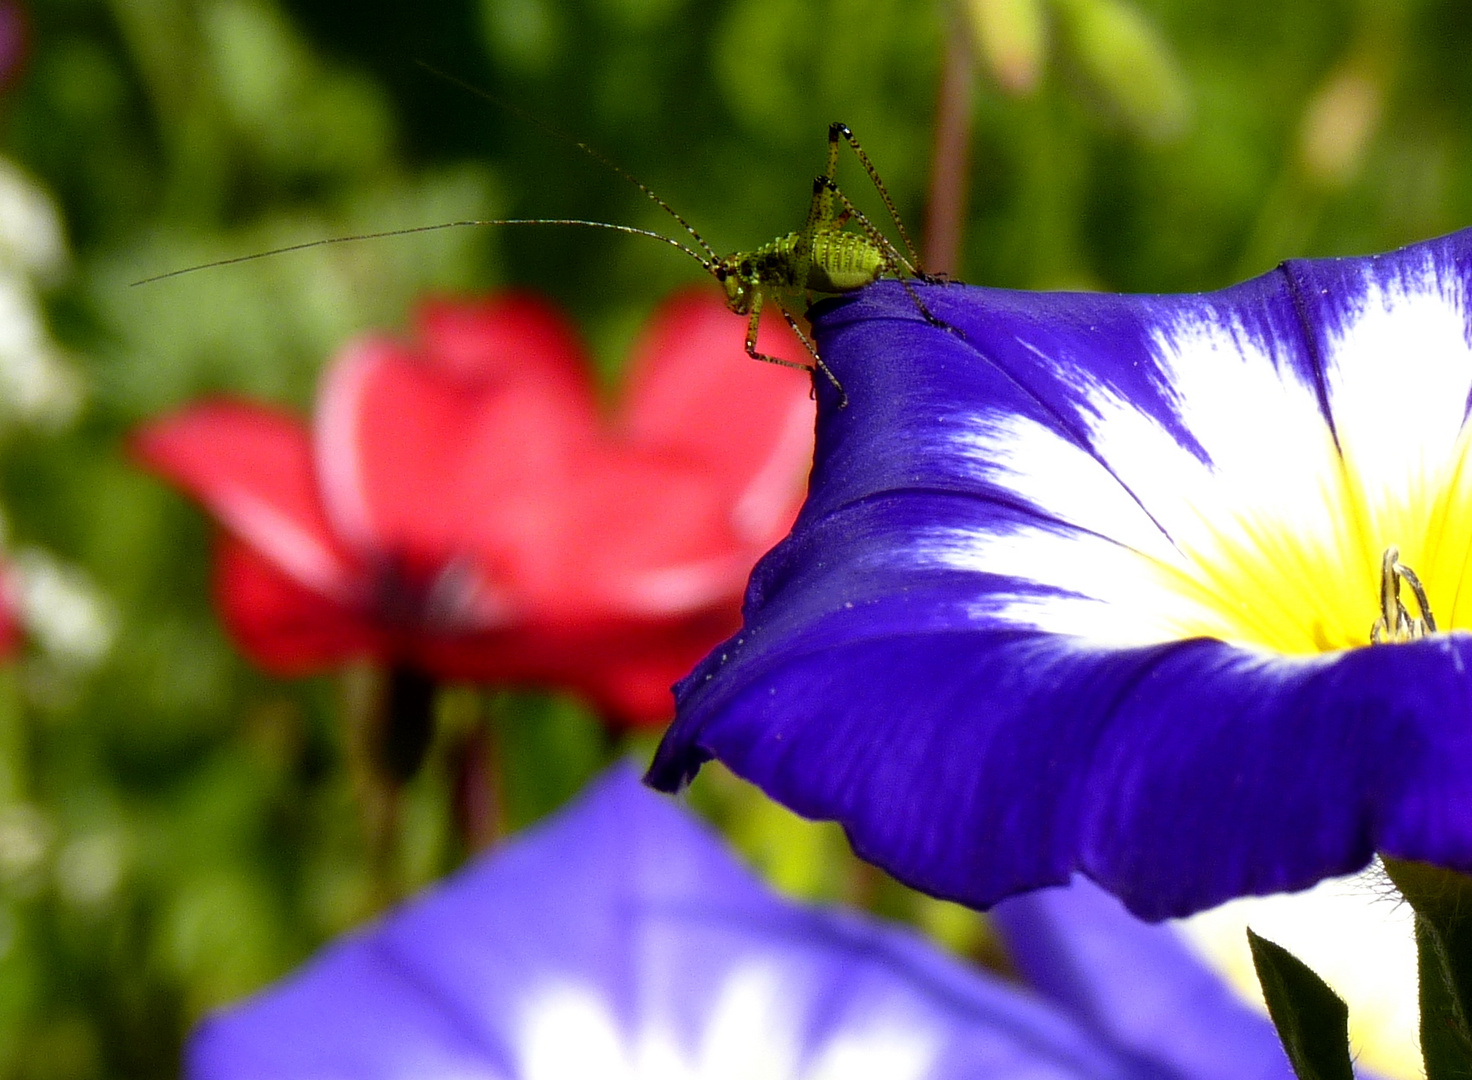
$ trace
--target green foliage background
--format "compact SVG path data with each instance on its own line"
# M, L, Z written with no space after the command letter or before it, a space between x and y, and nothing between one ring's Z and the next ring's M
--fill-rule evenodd
M384 902L383 877L371 860L348 719L373 686L371 671L280 683L256 673L231 649L210 608L209 529L201 514L127 462L126 433L147 417L213 392L246 394L309 410L318 371L348 336L368 328L403 328L416 297L523 285L553 296L579 319L604 384L615 382L626 344L663 294L700 272L662 245L581 230L459 230L325 247L129 288L128 282L168 270L313 239L479 216L573 216L669 230L671 223L626 183L545 131L425 70L418 60L459 77L602 149L677 206L718 250L756 245L800 223L828 121L843 118L863 139L910 223L923 223L941 59L957 35L988 25L973 82L971 206L959 276L976 284L1172 291L1221 287L1289 256L1370 253L1472 224L1472 10L1454 0L987 0L953 7L914 0L439 0L35 0L28 70L0 102L0 147L58 198L75 264L46 300L52 331L85 377L86 404L66 430L0 429L0 490L13 544L41 545L84 570L116 614L115 644L98 665L65 665L35 648L0 675L0 1079L170 1076L185 1032L203 1011L262 986ZM648 751L649 739L611 740L578 702L546 695L458 687L442 700L442 744L411 792L388 878L402 892L444 873L464 855L450 825L444 748L479 725L493 732L506 826L520 827L554 808L613 755ZM702 779L695 799L782 886L807 898L855 900L922 923L958 949L985 950L976 922L856 868L833 830L804 826L726 777Z

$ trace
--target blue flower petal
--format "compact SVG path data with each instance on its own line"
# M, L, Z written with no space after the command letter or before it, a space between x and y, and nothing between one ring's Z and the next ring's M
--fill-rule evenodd
M1040 1080L1158 1080L1159 1070L1057 1008L941 955L915 935L853 915L797 908L774 897L677 808L641 788L631 773L619 769L558 818L362 931L348 936L274 989L204 1022L190 1046L186 1073L195 1080L321 1080L448 1080L666 1076L772 1078L1036 1077ZM1229 1059L1237 1045L1229 1038L1219 1048Z
M1107 1041L1131 1051L1169 1075L1204 1080L1289 1080L1293 1074L1270 1020L1247 1005L1200 963L1170 927L1142 923L1127 914L1116 899L1079 878L1069 887L1041 890L1005 901L994 908L990 917L1019 973L1034 988L1078 1018Z
M818 448L808 502L792 535L753 572L742 629L677 687L678 715L648 774L654 786L674 789L714 756L804 816L840 821L860 854L923 890L979 906L1083 872L1151 920L1191 913L1236 895L1293 889L1362 867L1376 851L1472 871L1472 587L1460 588L1472 550L1472 469L1462 470L1472 369L1472 231L1374 258L1299 262L1221 293L1192 296L1033 294L956 286L923 288L925 304L954 331L927 325L904 289L888 282L815 310L814 333L851 401L842 411L822 385ZM1382 553L1392 545L1422 575L1445 632L1416 642L1368 648Z

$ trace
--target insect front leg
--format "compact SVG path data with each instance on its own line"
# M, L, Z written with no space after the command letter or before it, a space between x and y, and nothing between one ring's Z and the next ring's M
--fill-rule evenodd
M784 359L760 352L756 348L764 295L758 292L754 295L748 319L748 323L745 341L745 350L748 356L757 360L799 370L812 371L814 366ZM818 366L821 366L815 348L799 330L799 335Z
M784 306L778 305L783 317L813 358L813 368L825 376L839 395L838 409L845 409L848 405L848 397L838 378L821 359L814 344L800 326L792 314Z
M788 310L779 303L778 308L787 322L811 356L813 361L811 365L787 360L760 352L756 347L764 295L759 292L754 296L748 322L744 351L753 359L785 367L808 371L821 371L838 392L840 409L847 408L848 398L840 382L818 355L816 347Z

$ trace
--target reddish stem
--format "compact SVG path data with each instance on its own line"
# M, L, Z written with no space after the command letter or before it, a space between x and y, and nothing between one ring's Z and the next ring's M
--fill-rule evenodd
M966 30L954 16L950 22L938 99L926 225L922 256L927 272L955 276L959 269L969 189L972 89L974 79L972 51Z
M483 719L466 735L457 748L454 777L453 806L456 825L466 855L489 848L499 838L502 826L500 809L499 772L488 720Z

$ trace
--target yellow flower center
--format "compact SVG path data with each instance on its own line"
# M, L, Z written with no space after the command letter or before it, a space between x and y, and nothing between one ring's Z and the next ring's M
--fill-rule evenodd
M1291 655L1309 655L1373 644L1413 641L1430 633L1472 629L1472 588L1461 587L1472 578L1472 469L1467 466L1472 437L1464 431L1450 460L1400 485L1395 492L1368 493L1352 460L1339 458L1338 476L1325 481L1315 505L1285 514L1281 509L1259 516L1246 509L1227 530L1211 528L1208 541L1195 543L1181 566L1161 567L1172 588L1188 600L1191 614L1180 620L1183 636L1201 635Z

